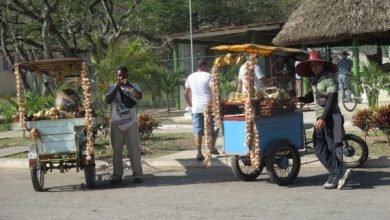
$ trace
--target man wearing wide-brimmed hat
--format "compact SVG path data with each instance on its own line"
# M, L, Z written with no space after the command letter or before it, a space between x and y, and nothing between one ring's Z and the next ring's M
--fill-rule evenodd
M318 51L311 51L309 55L309 59L300 63L296 67L296 73L302 76L306 76L311 77L312 90L303 97L299 97L297 101L308 103L315 101L316 103L316 117L314 142L315 152L317 157L329 172L329 176L327 181L324 185L324 189L332 189L336 188L341 189L345 184L351 172L351 169L346 169L343 165L343 144L342 140L343 136L342 127L343 121L338 104L338 91L337 66L331 62L326 61L322 59Z

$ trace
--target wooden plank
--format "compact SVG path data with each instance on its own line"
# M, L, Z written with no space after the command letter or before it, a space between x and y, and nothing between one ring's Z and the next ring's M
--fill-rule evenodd
M70 133L72 134L58 134L42 135L40 138L43 143L53 142L66 141L75 141L75 133Z
M71 140L73 141L68 141L52 142L44 143L43 146L43 152L41 153L53 153L66 152L77 151L76 143L75 140Z

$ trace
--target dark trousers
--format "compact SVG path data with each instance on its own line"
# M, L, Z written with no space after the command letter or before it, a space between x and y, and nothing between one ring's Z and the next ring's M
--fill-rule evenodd
M314 150L317 157L323 165L329 172L329 176L328 181L334 182L338 181L341 177L343 172L343 153L342 132L341 128L342 124L341 114L335 114L326 121L326 126L321 129L315 129L314 140Z

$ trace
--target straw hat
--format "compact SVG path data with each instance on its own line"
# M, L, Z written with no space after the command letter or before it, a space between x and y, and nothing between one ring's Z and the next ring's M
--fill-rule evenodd
M333 63L322 59L320 53L317 51L311 51L309 54L309 59L305 61L303 61L296 66L296 72L299 76L308 77L313 76L314 74L312 71L311 66L311 62L324 62L325 64L325 69L331 72L336 73L338 70L337 65L336 65Z

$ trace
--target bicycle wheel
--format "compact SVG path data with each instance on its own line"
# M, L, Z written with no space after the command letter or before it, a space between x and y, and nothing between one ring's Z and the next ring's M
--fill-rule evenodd
M356 107L358 102L358 98L355 94L353 90L349 88L346 88L344 92L344 97L342 101L344 107L347 111L352 112Z
M350 167L352 168L361 166L367 159L369 154L369 150L367 145L365 141L359 137L355 135L351 134L346 134L344 137L343 161L345 166Z

